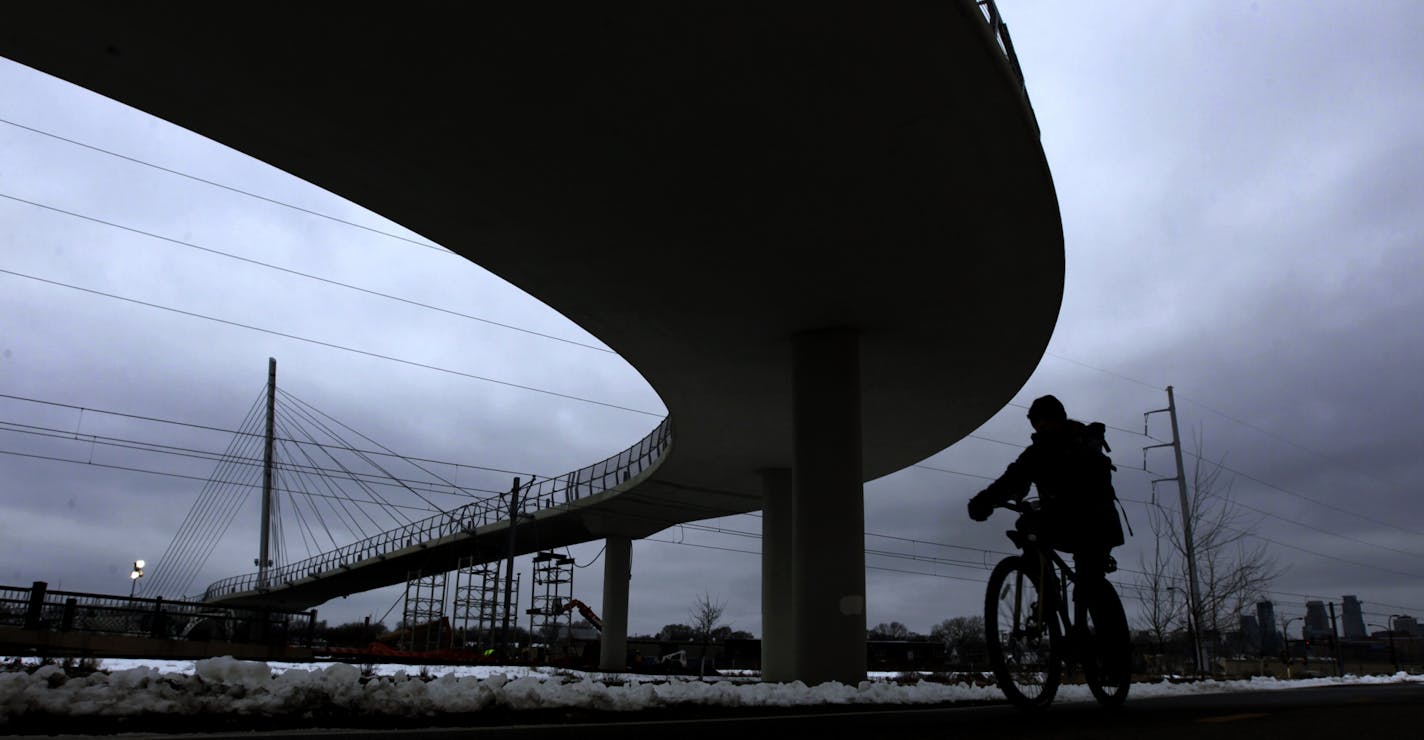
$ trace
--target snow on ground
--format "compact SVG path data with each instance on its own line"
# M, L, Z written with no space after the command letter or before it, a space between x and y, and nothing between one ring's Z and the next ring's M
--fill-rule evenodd
M339 712L372 716L425 716L502 710L569 709L624 711L675 706L793 707L832 704L929 704L1002 700L995 686L952 685L927 681L905 684L894 680L901 675L873 673L856 687L835 683L809 687L800 683L764 684L748 677L725 676L699 680L694 677L588 672L538 667L411 666L390 664L361 667L343 663L267 663L215 658L196 661L103 660L98 671L84 677L68 677L62 667L29 661L22 670L0 671L0 726L27 716L130 717L159 715L282 716ZM1141 683L1133 684L1128 700L1169 694L1280 690L1310 686L1411 681L1424 683L1424 676L1401 673L1390 676L1353 676L1285 681L1266 678L1245 680ZM1059 689L1057 702L1093 701L1085 686L1067 684Z

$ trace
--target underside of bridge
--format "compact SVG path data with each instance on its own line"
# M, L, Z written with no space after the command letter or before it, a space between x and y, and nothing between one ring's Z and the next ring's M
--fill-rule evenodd
M639 370L667 404L676 432L671 454L655 475L588 531L621 543L675 523L764 508L764 678L854 682L864 677L863 484L933 455L971 432L1010 400L1037 366L1057 320L1065 275L1061 219L1034 117L1011 66L976 2L934 3L595 2L575 3L243 4L218 17L158 4L10 3L0 10L0 55L98 92L230 146L401 223L517 285L598 336ZM605 612L628 611L626 580Z

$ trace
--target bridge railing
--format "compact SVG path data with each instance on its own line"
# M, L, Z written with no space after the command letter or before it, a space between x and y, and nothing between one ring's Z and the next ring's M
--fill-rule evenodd
M509 518L508 493L496 498L485 499L405 525L303 560L269 569L266 574L250 573L224 579L211 584L197 601L210 601L228 595L290 585L302 579L352 567L362 561L380 557L425 542L460 533L473 534L478 528ZM531 481L521 488L517 510L524 514L568 504L633 480L654 467L672 443L671 417L666 417L653 431L629 448L596 463L556 477Z
M570 502L611 489L638 476L653 465L662 455L671 439L671 426L669 417L641 440L624 451L588 466L553 478L537 480L522 493L521 511L529 512Z
M1039 126L1029 98L1024 75L1007 26L1004 22L994 0L976 0L977 5L982 13L1010 68L1019 86L1025 105L1028 109L1035 128Z

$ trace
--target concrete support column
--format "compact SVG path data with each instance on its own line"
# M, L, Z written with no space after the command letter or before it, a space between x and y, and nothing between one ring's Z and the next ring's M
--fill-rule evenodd
M600 642L600 670L621 672L627 669L627 639L629 604L629 584L631 576L631 538L616 536L606 538L602 610L603 625Z
M866 678L864 541L859 336L853 329L832 329L800 334L793 338L793 392L792 593L795 640L795 677L809 685L834 681L854 686Z
M764 502L762 522L761 607L762 622L761 663L762 680L769 682L789 682L795 680L795 654L792 590L792 471L786 468L761 470Z

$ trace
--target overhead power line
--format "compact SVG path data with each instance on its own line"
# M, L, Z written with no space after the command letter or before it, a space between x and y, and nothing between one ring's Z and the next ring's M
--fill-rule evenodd
M1346 462L1333 458L1319 451L1296 442L1276 433L1222 411L1202 401L1182 393L1181 398L1213 414L1331 463L1348 467L1354 472L1402 491L1409 490L1396 482L1382 478L1370 472L1351 466ZM1078 361L1059 354L1046 352L1045 355L1138 385L1160 391L1163 388L1138 379Z
M479 375L323 341L234 321L219 318L57 281L10 270L0 269L1 273L42 283L191 317L342 351L434 371L589 404L660 418L664 418L664 414L634 408Z
M1404 527L1394 523L1374 518L1359 512L1333 505L1277 485L1211 460L1189 451L1183 452L1196 458L1209 465L1220 468L1241 477L1272 489L1301 499L1308 502L1336 512L1349 515L1374 524L1398 530L1411 535L1424 536L1424 532Z
M1289 544L1265 536L1253 531L1232 527L1222 527L1226 531L1263 541L1273 545L1299 551L1321 559L1327 559L1358 567L1376 570L1394 575L1407 577L1415 579L1424 579L1424 575L1413 573L1407 573L1377 565L1352 560L1332 555L1328 555L1306 547ZM1121 501L1156 507L1175 515L1179 514L1179 510L1163 504L1121 497Z
M1101 373L1154 390L1158 391L1162 390L1162 386L1155 385L1118 373L1075 360L1062 355L1050 352L1045 352L1045 356L1052 357L1059 360Z
M969 473L943 468L921 464L917 464L910 467L925 469L944 473L991 481L995 480L995 477Z
M39 460L89 466L99 468L125 471L172 478L205 482L211 480L211 476L199 476L137 467L54 456L21 451L0 449L0 454ZM397 504L400 508L431 514L439 513L436 509L424 507ZM330 497L323 494L291 489L273 488L280 491L315 497ZM220 482L227 484L261 488L260 482L244 483L239 481L224 480ZM357 503L381 504L381 501L370 500Z
M1150 439L1156 439L1141 431L1120 427L1104 423L1106 428L1132 435L1138 437L1144 437ZM1009 402L1006 406L1028 410L1030 406L1014 402ZM1004 442L1001 444L1014 444ZM998 440L988 440L992 442ZM1016 445L1022 447L1023 445Z
M80 434L55 428L21 424L0 420L0 430L45 438L70 440L119 449L214 461L226 460L248 467L261 467L264 463L260 456L253 455L237 458L224 456L221 452L132 440L125 438L91 434ZM368 484L418 489L421 493L457 496L467 499L474 493L498 495L504 491L468 485L462 486L444 482L419 481L342 469L324 467L314 461L309 466L287 460L275 463L275 469L303 475L315 475ZM293 445L299 452L311 447L318 447L325 451L350 451L345 447L316 442L296 440L283 436L273 439L278 445Z
M215 255L361 293L412 306L535 336L609 354L616 354L610 349L516 326L386 293L344 282L203 246L190 242L172 238L98 218L6 194L0 192L0 197L64 215Z
M222 427L217 427L152 416L121 412L10 394L0 393L0 399L8 399L54 407L72 409L83 413L87 412L216 432L231 435L250 434L255 437L263 437L261 432L245 432ZM324 443L325 448L371 455L400 457L404 460L513 475L529 475L529 472L464 463L401 455L385 450L374 450ZM279 441L303 442L296 440L279 438ZM286 393L279 388L280 393Z
M169 174L187 179L247 197L361 230L453 256L459 256L443 247L374 228L326 214L194 175L159 165L37 128L0 118L0 122L32 133L50 138Z

